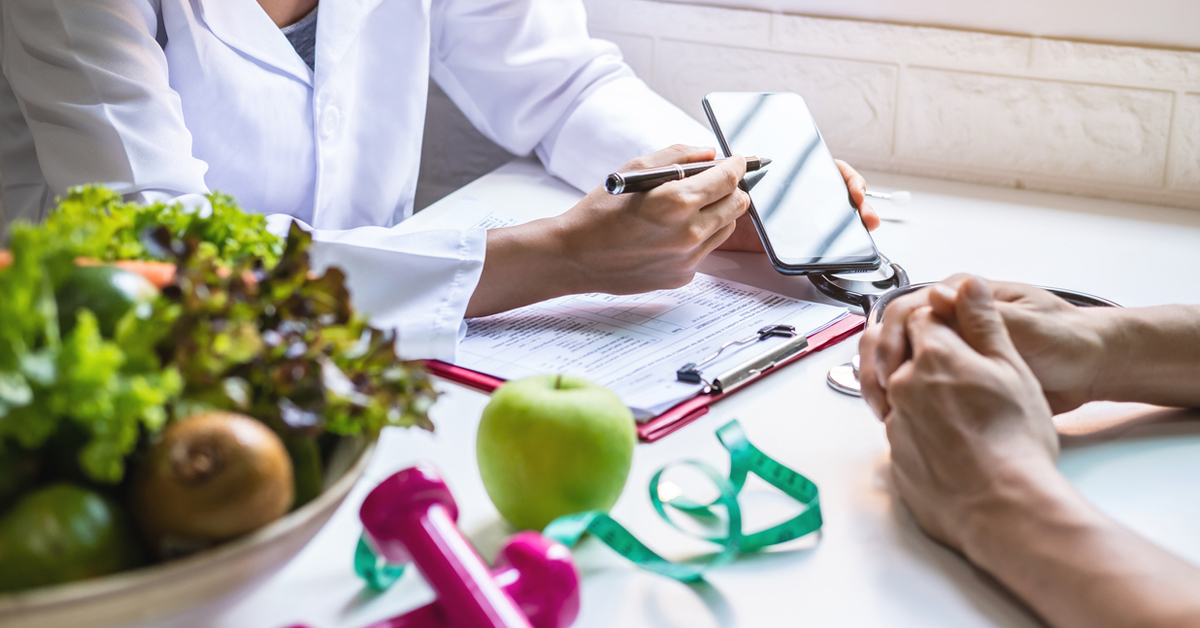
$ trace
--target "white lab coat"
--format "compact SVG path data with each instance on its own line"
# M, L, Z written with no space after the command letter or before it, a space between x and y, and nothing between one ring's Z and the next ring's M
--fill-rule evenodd
M591 189L625 160L677 141L712 142L707 130L646 87L625 64L613 44L588 38L584 8L579 0L326 0L319 5L314 74L255 0L5 0L1 1L0 161L6 219L38 219L69 186L102 181L134 200L181 198L216 190L234 195L245 209L294 217L315 229L317 260L347 267L355 300L377 315L376 323L397 327L404 357L453 359L464 311L482 270L486 236L482 231L405 232L390 228L411 215L430 74L483 133L514 154L536 152L549 170L580 189Z

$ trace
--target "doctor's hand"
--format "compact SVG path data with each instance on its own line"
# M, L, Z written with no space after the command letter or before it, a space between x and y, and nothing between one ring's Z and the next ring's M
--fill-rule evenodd
M737 220L749 207L749 196L736 187L745 172L745 160L738 155L698 175L667 183L643 193L612 195L599 186L559 219L558 229L562 235L567 269L579 282L573 291L629 294L683 286L691 281L701 261L733 233ZM622 169L631 170L714 159L714 149L677 145L628 162Z
M1042 289L1021 283L991 282L978 279L993 291L997 309L1018 352L1036 376L1053 411L1057 413L1068 411L1101 396L1095 388L1110 343L1107 338L1112 333L1111 312L1106 308L1079 308ZM907 319L918 309L928 306L945 320L954 320L953 311L969 276L957 275L926 289L898 298L887 306L881 324L871 325L860 342L860 378L864 397L879 416L885 416L889 410L886 386L888 379L911 353L911 341L907 334Z
M736 186L745 174L745 159L735 156L695 176L670 182L643 193L612 195L599 186L563 215L506 228L489 230L483 273L467 307L467 317L483 316L564 295L595 292L629 294L680 287L690 282L704 258L730 236L749 205L749 196ZM714 159L714 150L677 145L626 163L623 171Z
M897 490L927 534L971 556L973 525L1008 503L1014 486L1055 473L1058 443L1049 408L1035 375L1022 359L1008 334L989 285L975 277L962 280L955 304L949 311L935 312L935 308L926 305L913 310L903 323L912 353L887 379L888 414L884 418L891 450L893 476Z
M866 201L865 192L866 188L865 179L843 160L834 159L845 181L852 201L867 229L873 231L880 226L880 219L874 210ZM730 251L759 252L765 252L759 235L749 214L745 214L738 219L736 228L733 233L718 249Z

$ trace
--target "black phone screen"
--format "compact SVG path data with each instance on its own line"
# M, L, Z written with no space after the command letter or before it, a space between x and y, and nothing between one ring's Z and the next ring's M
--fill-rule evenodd
M750 93L716 92L705 97L704 104L714 130L726 155L756 156L773 160L766 168L748 173L744 181L752 200L751 210L765 246L776 268L786 274L835 270L867 270L879 267L879 257L873 241L852 204L844 180L823 140L802 97L793 93Z

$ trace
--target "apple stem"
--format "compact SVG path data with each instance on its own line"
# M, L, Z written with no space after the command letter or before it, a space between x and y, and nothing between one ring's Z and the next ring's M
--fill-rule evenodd
M556 378L555 389L561 389L562 377L562 373L558 374Z

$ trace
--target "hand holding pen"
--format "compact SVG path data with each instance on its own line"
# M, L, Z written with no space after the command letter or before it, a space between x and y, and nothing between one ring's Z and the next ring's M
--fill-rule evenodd
M597 184L580 202L562 214L486 232L486 262L467 309L468 317L484 316L565 295L587 293L632 294L679 287L688 284L707 255L731 237L750 204L749 195L737 186L745 176L745 161L739 156L722 160L704 172L643 193L613 195ZM676 145L629 161L617 170L625 172L715 160L715 149Z
M722 160L674 164L668 166L632 171L614 172L606 177L605 188L609 193L614 195L626 193L644 192L670 181L680 180L703 172L719 164ZM746 158L746 172L756 171L771 163L771 159L752 156Z

